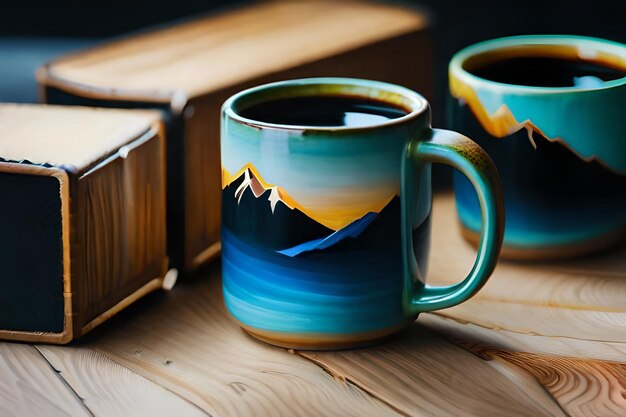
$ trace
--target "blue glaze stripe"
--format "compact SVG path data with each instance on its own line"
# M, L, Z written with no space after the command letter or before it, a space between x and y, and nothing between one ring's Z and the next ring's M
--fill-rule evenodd
M390 273L383 271L388 266L383 264L373 270L372 264L358 267L350 257L341 256L347 264L337 270L326 269L324 273L316 273L312 270L298 269L301 265L307 266L310 262L277 254L272 251L264 251L250 247L236 238L228 230L223 230L222 242L224 254L223 263L223 281L225 302L230 312L240 321L256 328L275 331L305 333L351 334L379 330L391 327L404 320L400 302L401 293L400 276L390 275L388 279L381 279L380 275ZM308 280L298 280L302 276L306 276ZM278 258L282 267L276 267ZM248 248L253 250L253 254L247 253ZM349 268L352 272L346 273Z

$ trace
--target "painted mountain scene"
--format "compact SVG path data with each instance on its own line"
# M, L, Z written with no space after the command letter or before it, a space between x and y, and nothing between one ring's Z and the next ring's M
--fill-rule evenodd
M223 189L223 224L240 238L252 244L275 250L284 249L311 240L322 238L332 234L333 230L321 224L310 218L293 203L291 198L278 186L266 187L263 181L253 167L245 168L241 175Z
M278 186L267 186L263 180L253 167L247 167L242 174L225 187L223 191L223 226L246 242L291 257L302 255L307 252L343 248L356 250L369 248L378 249L389 245L390 240L399 247L400 235L400 205L398 196L393 196L379 213L370 212L342 228L336 231L325 226L305 214L306 210L297 204L285 190Z
M223 188L223 215L222 238L224 293L226 304L233 315L248 325L265 327L271 322L271 330L290 332L305 328L312 332L356 332L385 327L401 321L402 264L400 226L400 200L398 196L391 196L381 212L369 212L338 230L334 230L313 219L281 186L269 186L250 164ZM427 245L417 245L418 265L425 266ZM425 224L413 234L428 233L429 225Z

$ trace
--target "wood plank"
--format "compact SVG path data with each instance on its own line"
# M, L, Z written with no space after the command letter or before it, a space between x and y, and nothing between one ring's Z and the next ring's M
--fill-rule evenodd
M511 331L491 329L449 319L433 314L427 314L420 318L420 322L483 358L499 363L503 369L523 370L529 373L548 390L570 416L621 416L626 415L626 398L623 394L626 390L626 364L597 359L626 362L626 343L609 343L571 338L559 338L516 333Z
M368 415L398 415L392 409L349 383L335 379L319 367L301 357L256 341L241 331L225 310L221 297L221 283L219 279L219 264L214 264L210 270L211 279L202 279L192 283L182 283L167 295L156 294L95 331L88 339L87 346L102 352L124 366L176 393L212 415L266 415L270 416L329 415L361 416Z
M88 416L92 413L87 409L78 397L54 371L41 355L34 347L29 345L0 343L0 415L25 417L30 416Z
M388 343L368 349L332 352L298 352L303 356L312 360L339 377L350 381L388 403L392 404L405 415L417 415L526 416L552 416L565 415L558 405L527 372L514 372L509 369L502 370L497 364L483 360L463 349L447 342L417 322L405 333Z
M83 171L117 151L121 147L137 139L151 129L158 131L160 120L158 112L145 110L98 109L75 106L65 106L22 104L0 104L0 155L3 159L16 161L27 160L34 164L48 164L65 167L71 171Z
M546 307L512 302L492 301L488 299L479 298L439 312L441 315L459 320L468 321L486 327L497 329L506 329L520 333L598 341L614 343L626 343L626 313L580 310L558 307Z
M626 343L596 341L564 337L544 336L533 333L523 333L497 328L486 327L469 322L463 319L454 318L438 314L424 314L420 316L419 322L450 340L462 344L489 346L496 349L532 353L594 359L617 362L626 362Z
M595 360L540 355L520 352L508 352L477 345L472 345L471 349L481 356L501 363L505 366L522 369L533 375L559 402L564 410L572 417L601 416L626 416L626 364L615 363Z
M101 353L90 349L78 347L59 347L39 345L37 348L53 367L82 399L85 405L97 416L167 416L180 415L196 417L209 415L200 409L157 384L139 375L120 365Z
M571 417L582 416L626 416L626 364L620 364L591 360L585 360L561 357L548 357L527 353L513 353L498 351L493 354L504 360L529 372L555 397Z
M267 2L210 16L167 28L119 40L84 52L59 59L38 73L40 82L47 85L65 84L69 88L81 90L86 94L107 92L114 96L124 95L151 100L164 99L169 102L175 95L190 97L202 95L304 64L335 56L380 41L423 30L427 24L426 14L418 11L391 5L370 3L319 1L300 1L296 2Z

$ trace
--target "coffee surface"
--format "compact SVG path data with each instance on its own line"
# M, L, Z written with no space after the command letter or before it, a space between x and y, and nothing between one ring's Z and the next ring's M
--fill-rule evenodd
M601 86L604 82L626 77L626 71L617 69L586 61L544 57L517 57L499 60L477 68L471 69L469 72L479 77L492 81L503 83L527 86L548 87L566 87L593 88Z
M272 100L251 106L240 111L240 115L249 119L262 122L286 125L328 127L353 127L377 125L386 121L404 116L409 113L404 109L382 101L358 97L332 96L306 96Z

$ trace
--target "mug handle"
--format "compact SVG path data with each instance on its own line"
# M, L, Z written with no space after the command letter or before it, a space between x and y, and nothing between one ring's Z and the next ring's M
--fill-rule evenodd
M413 140L406 147L402 162L401 195L402 250L404 283L403 294L403 307L406 315L452 307L469 299L481 289L495 268L503 240L505 216L503 194L498 174L495 165L483 149L470 139L456 132L439 129L430 129L429 138L424 141ZM423 201L424 198L431 198L430 193L425 193L424 187L431 188L429 171L424 170L432 163L441 163L449 165L466 175L475 188L480 204L483 222L477 257L470 273L463 281L449 286L427 286L424 277L420 277L413 249L412 231L419 207L431 207L431 201ZM419 290L416 291L416 279L420 281Z

